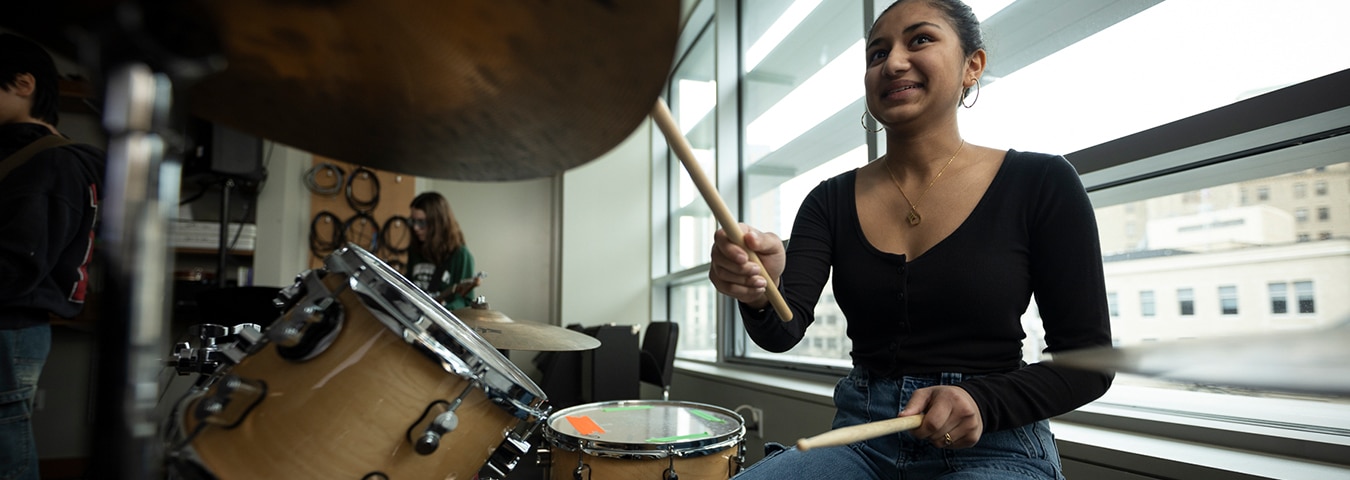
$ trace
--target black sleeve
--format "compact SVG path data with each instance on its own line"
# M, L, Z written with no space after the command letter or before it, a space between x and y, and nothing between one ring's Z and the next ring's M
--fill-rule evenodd
M1111 344L1111 337L1100 245L1094 210L1076 172L1062 156L1046 162L1041 185L1030 185L1031 192L1038 192L1027 226L1031 244L1031 274L1033 291L1046 334L1047 353ZM995 431L1027 424L1071 411L1101 396L1110 386L1113 376L1041 362L1009 373L976 378L961 384L979 404L986 431Z
M763 349L776 353L788 351L803 338L806 329L813 321L814 308L829 277L832 243L830 215L833 211L830 200L831 184L838 183L826 181L814 188L804 200L796 216L791 236L787 242L785 267L778 286L793 316L791 321L783 322L772 308L757 310L738 302L748 336Z

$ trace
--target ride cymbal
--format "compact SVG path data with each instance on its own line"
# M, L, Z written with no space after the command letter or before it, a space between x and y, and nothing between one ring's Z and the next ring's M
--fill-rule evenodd
M454 0L370 0L314 1L232 0L200 3L214 22L228 66L188 87L190 111L206 119L331 158L405 174L469 181L506 181L549 176L597 158L625 139L646 118L671 69L679 25L679 0L626 0L541 2Z
M471 328L495 348L506 350L547 351L568 351L591 350L599 347L602 343L596 338L574 330L539 323L515 321L498 311L482 308L469 307L452 311L453 315Z

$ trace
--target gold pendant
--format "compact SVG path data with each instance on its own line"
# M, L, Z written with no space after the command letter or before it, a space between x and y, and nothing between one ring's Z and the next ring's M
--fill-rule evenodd
M912 226L918 226L921 222L922 218L919 214L915 209L911 208L907 216L907 219Z

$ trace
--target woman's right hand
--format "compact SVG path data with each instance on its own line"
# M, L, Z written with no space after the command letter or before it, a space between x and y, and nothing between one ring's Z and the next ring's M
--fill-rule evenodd
M711 264L709 278L720 293L730 296L754 308L762 308L769 303L765 289L767 284L758 264L750 260L746 251L732 242L723 229L718 229L714 237L714 242L711 252ZM760 232L744 224L740 224L744 244L758 256L769 276L776 284L784 268L785 254L782 241L776 234L769 232Z

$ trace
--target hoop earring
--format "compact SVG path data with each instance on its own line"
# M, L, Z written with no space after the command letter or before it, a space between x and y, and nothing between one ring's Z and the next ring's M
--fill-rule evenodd
M963 96L960 103L964 107L969 109L973 107L978 101L979 96L980 92L980 81L978 77L976 80L976 96L968 106L965 102L965 100L968 95L968 89Z
M861 124L863 129L869 132L873 133L877 133L884 130L884 126L878 126L878 128L874 130L868 127L866 121L870 115L870 111L865 109L860 119Z

